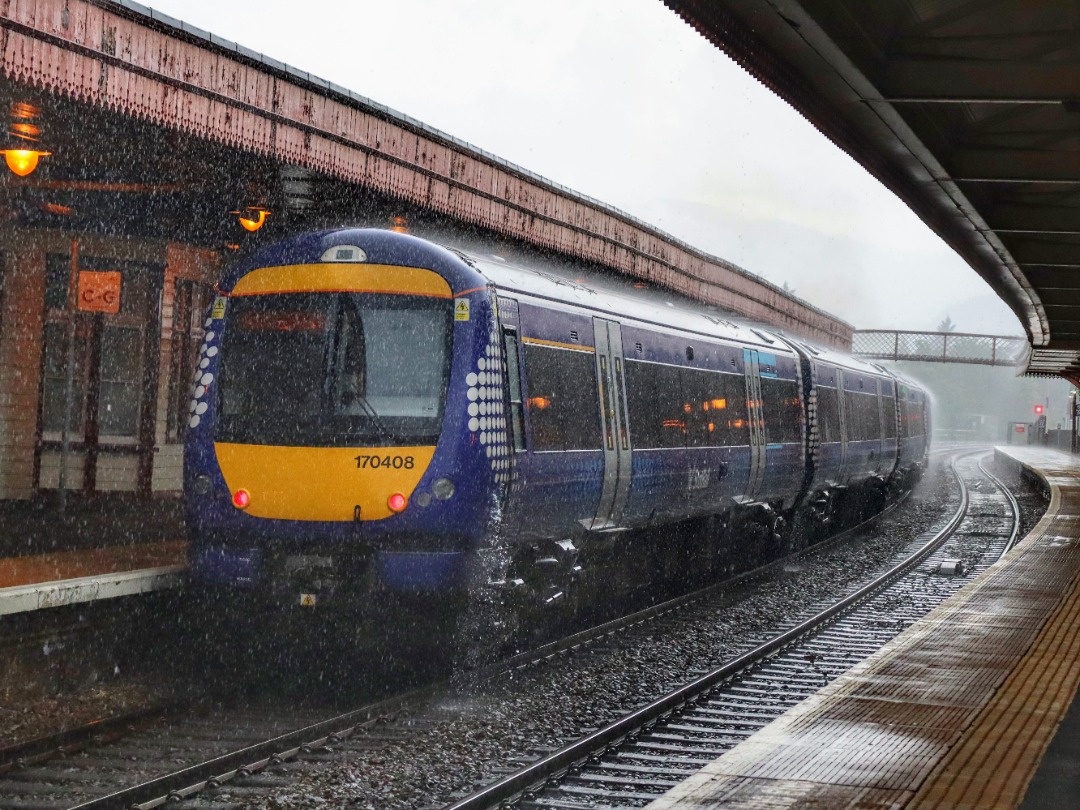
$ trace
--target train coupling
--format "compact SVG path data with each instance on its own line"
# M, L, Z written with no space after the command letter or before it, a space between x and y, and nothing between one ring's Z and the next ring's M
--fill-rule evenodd
M321 555L290 555L285 558L284 566L286 589L298 602L299 606L308 608L315 607L320 603L332 599L340 581L335 570L333 557Z

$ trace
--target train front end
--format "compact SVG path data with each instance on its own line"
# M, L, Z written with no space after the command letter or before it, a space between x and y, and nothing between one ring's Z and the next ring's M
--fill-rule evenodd
M342 230L297 237L244 261L223 278L208 317L192 402L185 456L185 490L192 580L202 585L238 589L279 604L307 607L344 602L365 607L384 593L427 593L451 590L460 584L468 554L488 531L507 475L468 429L477 386L468 384L491 351L494 312L484 279L452 253L412 237L377 230Z

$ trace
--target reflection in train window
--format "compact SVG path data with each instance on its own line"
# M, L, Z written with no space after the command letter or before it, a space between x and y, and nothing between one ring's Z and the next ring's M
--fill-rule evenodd
M596 382L595 359L592 353L548 347L525 342L525 372L528 398L526 403L531 429L532 449L537 451L595 449L601 448L599 404Z
M689 405L687 446L724 446L747 445L749 441L749 428L746 412L746 395L745 378L740 375L689 369L681 369L686 400Z
M839 442L841 440L840 433L839 402L836 389L818 386L817 391L817 418L821 443Z
M685 405L678 367L645 362L628 360L626 366L627 404L632 441L636 449L685 447L686 420Z
M844 391L847 433L848 441L872 440L880 437L881 429L877 393L866 393L855 391Z
M798 443L802 441L802 410L798 396L797 383L793 380L762 377L761 382L762 402L766 440L766 444L789 443Z
M896 401L894 397L890 396L882 396L883 426L883 436L886 438L895 438L897 434L896 417Z
M633 445L639 449L656 448L727 446L748 444L745 381L742 375L727 374L627 359L626 365L627 387L627 404Z

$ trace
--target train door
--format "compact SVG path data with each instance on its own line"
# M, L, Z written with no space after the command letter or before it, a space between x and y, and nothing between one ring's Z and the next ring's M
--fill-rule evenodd
M879 381L880 398L879 403L881 417L882 455L884 464L879 472L891 477L896 468L899 456L898 449L896 401L897 391L895 380L886 378Z
M836 368L837 399L839 416L840 462L839 480L846 483L849 433L849 422L846 405L844 373L841 368Z
M750 442L751 464L747 495L752 498L756 496L759 490L765 473L766 457L759 364L759 351L751 349L744 349L744 369L747 397L747 414L750 430Z
M594 317L594 333L596 352L596 371L600 404L604 457L604 478L601 496L592 529L612 528L618 526L628 496L631 473L631 450L626 416L625 379L621 328L618 323Z

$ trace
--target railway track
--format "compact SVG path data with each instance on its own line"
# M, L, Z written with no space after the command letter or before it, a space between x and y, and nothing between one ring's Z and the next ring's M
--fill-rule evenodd
M880 648L996 560L1016 542L1021 512L1011 493L972 453L958 459L953 466L961 489L960 507L942 531L920 538L907 558L871 583L804 620L786 627L748 653L708 672L662 698L448 806L448 810L519 807L568 810L643 807Z
M230 806L288 783L302 762L344 762L374 748L384 747L453 718L454 708L441 709L435 698L444 687L435 686L328 719L315 712L274 713L271 718L257 712L242 716L234 709L205 713L198 718L176 716L99 745L83 740L84 750L46 761L44 754L0 778L0 808L101 808L156 807L167 802L175 806L213 808ZM667 633L683 610L776 574L792 561L786 559L730 581L572 636L476 674L481 681L583 648L602 649L604 645L633 644L633 632ZM638 785L676 777L676 771L719 749L715 743L702 743L693 754L679 752L682 744L659 737L653 744L639 736L641 745L654 745L655 751L621 771L600 763L597 778L603 783L619 773L640 774ZM824 650L801 654L813 656L812 671L801 687L789 687L790 698L817 689L835 668L838 673L852 664ZM517 776L529 783L510 789L509 798L467 800L482 802L462 806L494 806L525 794L535 782L551 779L595 754L590 752L540 777ZM729 738L736 741L765 721L765 692L756 699L760 705ZM672 757L682 760L678 767L653 761L650 757L665 757L665 746L673 748ZM654 718L641 727L655 726L649 734L662 735L676 731L670 722L660 731ZM840 538L813 548L810 557L844 541ZM640 729L617 734L612 740L623 740L641 734ZM968 499L977 505L985 494L977 491ZM568 779L594 779L585 770ZM590 800L564 806L593 806ZM562 789L573 793L575 789L567 780ZM735 710L729 707L717 711L729 714ZM992 487L986 477L980 486ZM954 581L938 576L938 582ZM226 791L212 790L224 784ZM636 768L659 768L640 772Z

